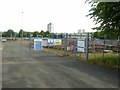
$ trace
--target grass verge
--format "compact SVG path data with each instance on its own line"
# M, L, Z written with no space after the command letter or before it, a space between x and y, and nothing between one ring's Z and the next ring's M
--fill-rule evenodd
M69 51L67 56L71 58L74 58L80 61L85 63L96 64L100 66L111 68L119 70L120 68L119 61L120 63L119 55L118 54L110 53L105 53L103 58L103 53L98 53L92 54L94 53L89 53L89 60L87 61L86 59L85 61L85 53L77 53L75 54L71 52L70 53ZM56 54L60 56L64 56L64 50L60 50L47 48L44 48L44 51L51 53ZM84 58L80 59L80 55L82 57L84 57Z

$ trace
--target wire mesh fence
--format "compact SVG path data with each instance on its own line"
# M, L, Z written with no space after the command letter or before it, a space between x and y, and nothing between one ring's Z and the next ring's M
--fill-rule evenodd
M95 63L99 65L105 65L115 68L119 68L119 57L120 49L119 51L120 47L119 48L120 44L120 41L118 40L110 40L106 38L102 39L97 39L91 38L91 35L89 38L88 57L89 55L88 60L87 62L91 63ZM86 48L87 50L86 43L86 34L64 34L64 38L61 39L62 41L61 45L50 45L45 49L49 49L48 51L59 55L62 56L67 56L78 60L85 61L86 61ZM80 44L83 44L83 47L80 47L79 45L79 39L82 39L84 43L81 43L80 41Z
M93 55L90 55L89 60L93 60L95 64L96 63L98 64L101 65L99 64L108 65L112 67L117 68L119 67L119 62L118 64L119 60L119 57L118 59L119 55L119 46L118 48L119 44L119 41L117 40L109 40L105 38L103 39L101 39L97 40L99 39L95 40L97 39L92 39L90 42L90 48L89 53Z

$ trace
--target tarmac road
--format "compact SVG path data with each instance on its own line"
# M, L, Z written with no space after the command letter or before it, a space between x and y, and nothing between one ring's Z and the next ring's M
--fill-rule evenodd
M30 48L23 46L18 45L20 44L14 44L9 42L4 45L2 60L3 67L2 70L2 79L3 79L2 83L2 87L5 88L114 88L118 87L118 72L114 70L101 67L100 67L96 65L82 63L79 61L71 59L73 58L62 57L52 54L47 53L43 51L39 52L34 51L29 49Z

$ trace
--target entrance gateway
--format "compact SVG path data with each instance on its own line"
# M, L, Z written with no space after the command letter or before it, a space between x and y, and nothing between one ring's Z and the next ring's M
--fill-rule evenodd
M49 55L45 53L48 53L44 51L44 47L50 47L50 48L54 46L54 48L57 48L58 50L62 50L60 51L63 55L63 49L66 54L68 51L68 49L72 50L73 53L79 52L84 53L86 53L86 60L88 60L88 55L89 39L89 35L87 34L85 38L86 39L80 38L80 36L79 34L79 38L77 38L73 37L73 42L77 42L76 44L68 45L69 39L67 36L67 35L66 33L64 38L39 38L39 37L24 39L26 38L17 38L14 40L10 39L5 42L3 42L4 47L3 49L3 53L2 57L21 57L36 56L35 53L36 53L40 56L48 56L46 55L50 56L50 53ZM53 55L52 53L51 56ZM68 48L69 47L71 48Z
M85 57L81 57L81 54L79 58L82 59L80 58L85 58L87 61L89 57L88 58L89 48L89 33L86 33L84 36L84 38L80 37L82 36L82 34L76 35L75 33L74 37L71 38L71 34L70 37L67 32L65 39L64 38L64 43L65 51L64 55L68 55L68 51L71 51L74 55L76 59L76 54L77 52L81 53L85 53Z
M35 51L39 51L43 50L43 47L46 46L59 45L63 44L62 43L62 40L60 39L55 39L43 38L44 39L40 38L34 38L34 49Z

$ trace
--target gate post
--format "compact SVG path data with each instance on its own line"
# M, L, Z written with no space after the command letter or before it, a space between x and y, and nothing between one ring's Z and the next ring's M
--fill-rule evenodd
M67 56L68 53L67 52L68 40L68 33L64 34L66 35L64 42L64 56Z
M30 34L30 51L32 47L31 42L32 44L32 34Z
M86 36L86 60L88 60L89 56L89 33L87 33Z

